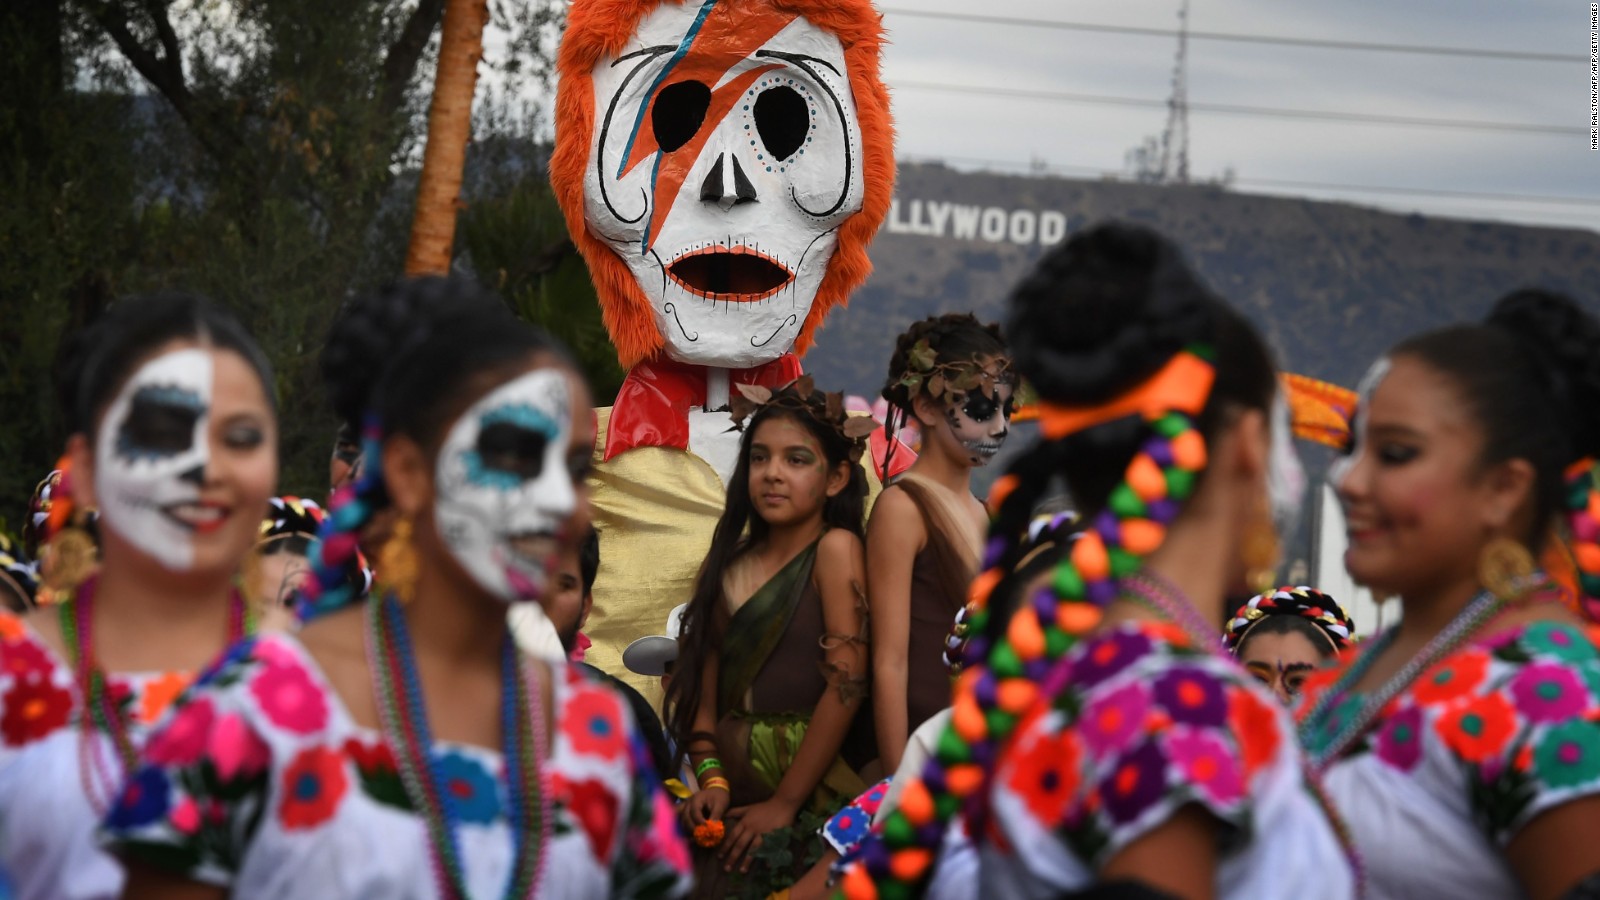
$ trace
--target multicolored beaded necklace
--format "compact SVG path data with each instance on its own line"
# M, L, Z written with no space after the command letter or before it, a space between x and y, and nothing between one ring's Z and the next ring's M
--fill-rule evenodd
M393 748L405 791L416 805L428 830L432 865L440 896L449 900L468 900L457 828L462 818L438 764L409 633L401 608L390 592L378 589L367 603L368 652L385 740ZM543 781L542 752L547 745L542 695L534 667L527 666L509 634L502 643L502 696L501 725L514 865L505 896L519 900L535 896L542 878L550 828L549 791Z
M1121 581L1119 587L1127 596L1178 624L1198 647L1207 648L1236 666L1238 661L1226 649L1221 633L1209 625L1177 586L1150 569L1142 569ZM1355 897L1364 896L1366 881L1364 863L1347 823L1326 794L1320 780L1320 770L1314 768L1306 756L1302 754L1304 782L1332 826L1350 865L1355 882Z
M1354 713L1337 721L1338 729L1325 740L1320 739L1330 716L1352 693L1353 686L1358 683L1395 640L1397 629L1393 627L1381 633L1318 699L1300 721L1299 735L1314 768L1321 772L1367 730L1382 709L1395 697L1404 691L1424 672L1457 649L1505 606L1504 601L1489 591L1482 591L1391 678L1367 695Z
M92 727L79 729L80 745L79 759L80 779L92 809L102 816L110 809L122 787L125 775L137 766L137 751L130 738L127 718L109 688L106 675L95 662L92 612L98 577L92 577L79 586L73 598L57 607L58 619L64 645L70 654L77 686ZM240 591L236 587L231 593L226 647L254 630L253 618ZM116 759L107 759L96 736L99 731L110 737Z

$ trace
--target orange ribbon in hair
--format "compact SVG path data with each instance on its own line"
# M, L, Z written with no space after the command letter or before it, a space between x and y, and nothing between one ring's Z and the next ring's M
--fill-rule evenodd
M1065 406L1043 401L1038 404L1038 420L1045 438L1056 440L1113 421L1135 415L1154 418L1168 412L1180 412L1193 416L1198 415L1204 407L1215 379L1215 370L1211 364L1189 350L1179 353L1151 377L1132 390L1098 406Z

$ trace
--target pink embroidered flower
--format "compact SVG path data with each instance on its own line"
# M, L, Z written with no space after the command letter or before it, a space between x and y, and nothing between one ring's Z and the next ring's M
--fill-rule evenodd
M258 670L248 688L270 721L279 727L297 734L307 734L321 729L326 722L328 710L326 700L305 669L301 666L269 663ZM263 646L271 646L270 641Z
M1084 743L1095 757L1099 757L1123 750L1143 728L1151 706L1150 692L1142 682L1134 681L1114 691L1100 696L1086 706L1080 720Z
M1528 720L1538 723L1552 723L1574 718L1582 713L1588 700L1587 692L1573 671L1568 666L1542 662L1525 666L1512 681L1510 687L1517 711Z
M675 871L687 871L691 865L688 847L676 824L678 820L677 812L665 793L659 790L654 792L652 807L652 824L649 833L630 842L630 850L640 863L649 864L659 860Z
M1209 730L1178 728L1173 731L1167 741L1168 753L1187 779L1215 804L1226 806L1236 803L1243 793L1243 779L1239 761L1230 747L1219 735Z
M188 835L196 832L200 825L200 813L197 803L191 798L184 796L168 814L168 821L175 830L182 834Z
M219 718L213 726L207 748L207 752L220 780L227 783L238 777L248 777L261 771L267 764L269 750L263 741L248 727L239 715L228 714Z
M215 718L215 710L211 700L202 697L178 710L170 721L150 738L145 751L147 760L157 765L168 766L188 766L199 760L206 746Z
M1421 707L1409 705L1387 718L1377 733L1375 740L1375 752L1379 759L1403 772L1410 772L1421 759L1421 734L1423 725Z

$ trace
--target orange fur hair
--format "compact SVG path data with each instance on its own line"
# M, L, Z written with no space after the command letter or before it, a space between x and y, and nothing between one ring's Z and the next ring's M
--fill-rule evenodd
M641 20L661 4L685 0L579 0L572 5L558 56L559 89L556 105L556 139L549 178L575 244L585 258L602 307L603 319L625 369L656 355L664 345L645 296L627 265L606 243L588 231L584 214L584 182L596 120L592 71L602 58L619 55ZM803 16L816 26L837 36L842 45L862 137L863 208L839 226L837 245L819 287L818 294L796 340L794 351L802 356L813 344L815 332L832 309L845 303L872 271L866 248L888 213L894 183L893 130L888 91L880 76L880 56L884 38L881 16L868 0L718 0L723 3L769 3L773 8Z

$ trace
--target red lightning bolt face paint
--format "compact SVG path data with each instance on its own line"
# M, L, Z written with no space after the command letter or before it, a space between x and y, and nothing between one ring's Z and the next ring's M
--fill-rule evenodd
M669 356L684 362L738 368L764 363L791 349L814 303L843 222L863 208L862 135L841 41L801 16L747 0L690 0L681 5L664 3L643 19L629 44L593 68L595 126L584 193L587 227L624 260L646 296Z

